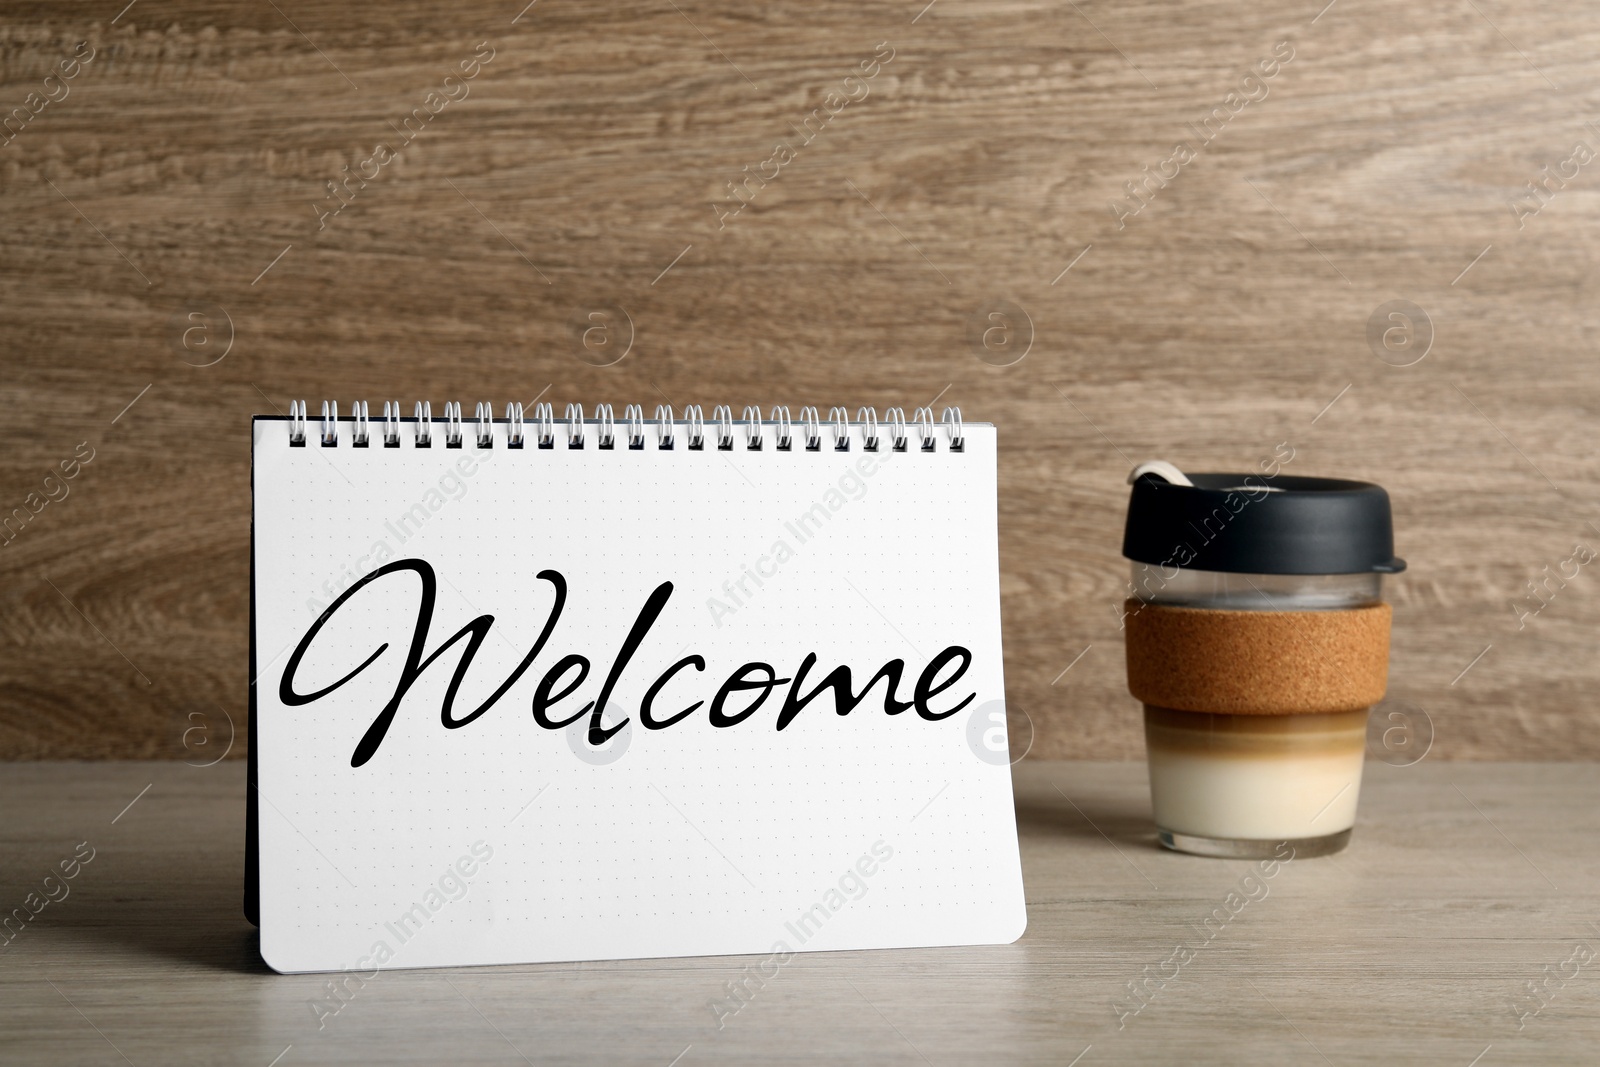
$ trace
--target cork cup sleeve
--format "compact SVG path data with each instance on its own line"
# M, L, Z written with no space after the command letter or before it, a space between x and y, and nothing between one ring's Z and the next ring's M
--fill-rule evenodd
M1232 611L1174 607L1129 600L1126 605L1126 644L1129 690L1145 704L1187 711L1239 714L1297 714L1361 710L1381 701L1386 689L1391 610L1387 603L1346 610L1302 612Z

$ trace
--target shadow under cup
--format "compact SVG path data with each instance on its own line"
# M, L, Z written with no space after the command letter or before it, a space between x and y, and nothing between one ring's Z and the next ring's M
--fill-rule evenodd
M1216 856L1251 858L1272 853L1278 842L1290 842L1299 857L1339 852L1347 844L1356 816L1364 757L1368 710L1280 715L1241 715L1177 710L1145 704L1144 715L1153 813L1163 845L1183 851Z

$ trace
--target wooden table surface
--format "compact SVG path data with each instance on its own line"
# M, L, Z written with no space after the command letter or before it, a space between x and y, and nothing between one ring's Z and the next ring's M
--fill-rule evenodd
M1154 845L1142 764L1025 761L1017 767L1017 799L1030 927L1013 946L796 955L718 1027L712 1008L752 958L705 958L380 973L319 1027L308 1001L324 993L324 977L274 975L257 958L254 930L240 917L244 768L233 761L202 769L177 763L9 764L0 779L0 904L18 908L61 860L92 852L60 898L0 950L0 1063L292 1065L361 1062L694 1064L763 1062L984 1063L1436 1063L1495 1067L1507 1063L1594 1062L1600 1031L1600 851L1600 778L1586 765L1424 763L1402 769L1371 762L1353 846L1333 858L1291 860L1267 880L1246 881L1255 864L1177 856ZM1134 1014L1128 984L1143 981L1146 1005Z

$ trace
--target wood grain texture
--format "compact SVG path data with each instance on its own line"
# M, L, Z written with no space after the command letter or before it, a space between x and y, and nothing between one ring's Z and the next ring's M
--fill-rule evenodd
M1126 694L1117 610L1125 591L1120 532L1128 467L1156 455L1191 469L1249 469L1287 442L1292 473L1366 477L1391 489L1407 573L1389 584L1396 611L1390 694L1427 712L1440 758L1592 759L1600 755L1594 576L1567 559L1600 542L1593 312L1600 163L1570 162L1600 145L1588 102L1600 87L1600 10L1589 4L1339 2L1253 7L1205 2L934 4L537 3L253 4L10 4L0 16L0 117L24 107L0 150L0 403L0 517L44 499L46 473L84 446L94 458L0 549L0 754L16 757L176 756L242 718L246 690L248 417L298 398L580 402L945 405L1000 426L1003 605L1014 728L1038 756L1138 756L1138 705ZM1383 305L1403 298L1427 312L1427 355L1377 358L1367 325ZM587 363L573 324L606 307L626 310L633 344L614 366ZM82 40L94 48L58 102L28 104ZM483 41L492 52L460 100L425 110ZM395 155L349 185L337 216L326 184L360 171L381 142ZM730 220L732 182L750 203Z
M203 770L163 763L7 765L0 775L1 906L15 908L85 841L95 855L0 953L0 1064L79 1063L268 1064L414 1063L516 1064L705 1063L1045 1064L1198 1063L1471 1064L1586 1063L1600 1037L1600 982L1593 963L1571 963L1581 945L1595 959L1600 909L1600 783L1584 765L1453 765L1428 761L1406 769L1370 764L1352 845L1338 856L1290 860L1265 879L1256 863L1175 855L1155 845L1142 765L1027 761L1017 769L1017 807L1030 925L1018 943L994 947L798 954L774 973L758 956L384 972L348 989L348 1003L321 1026L309 1002L326 996L327 975L276 976L259 963L253 930L240 918L244 769L234 761ZM711 1008L735 981L747 983L747 1004L720 1021ZM1144 983L1146 1006L1133 1013L1129 983Z

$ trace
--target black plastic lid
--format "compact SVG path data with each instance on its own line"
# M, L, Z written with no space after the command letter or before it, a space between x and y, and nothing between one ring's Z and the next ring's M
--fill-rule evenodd
M1137 562L1219 572L1267 574L1306 574L1399 573L1407 564L1394 556L1391 507L1388 495L1378 484L1326 478L1207 473L1187 475L1193 486L1177 485L1147 472L1132 485L1122 555Z

